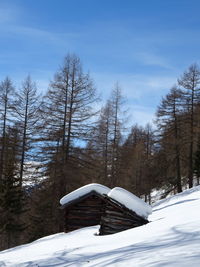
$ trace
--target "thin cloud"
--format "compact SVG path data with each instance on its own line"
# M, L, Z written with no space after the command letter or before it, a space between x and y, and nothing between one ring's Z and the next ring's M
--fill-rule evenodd
M59 30L55 32L50 30L43 29L39 27L35 27L29 26L27 22L23 19L23 15L26 11L21 7L13 5L2 5L0 2L0 33L2 37L12 37L12 38L16 36L18 39L21 38L26 38L28 37L27 41L32 41L40 43L46 41L56 44L58 45L56 46L69 44L70 39L78 38L81 35L78 33L74 33L74 31L64 32L60 32Z
M125 104L128 110L129 119L128 124L129 127L136 123L140 125L144 126L148 123L154 124L153 123L155 116L156 109L160 101L162 96L164 96L175 83L177 78L174 76L167 76L169 77L159 75L155 76L149 75L137 75L127 74L91 73L95 80L98 85L98 89L102 92L102 97L104 102L110 97L110 93L116 81L119 81L120 86L122 89L122 93L126 99Z
M129 107L130 117L129 124L132 125L136 124L137 123L139 125L144 126L148 123L153 124L155 117L155 110L153 108L136 105L130 105Z
M98 89L104 92L105 97L107 97L112 89L115 82L119 81L120 84L124 93L128 99L138 100L142 99L145 95L150 94L157 94L164 95L165 91L168 91L176 82L176 78L177 76L155 75L124 74L120 74L114 73L116 74L108 73L92 73L91 71L92 76L98 85Z
M18 25L14 24L16 25L11 24L6 27L6 29L2 27L0 27L0 32L8 36L8 35L13 36L17 36L18 39L20 36L26 38L28 37L29 39L27 41L33 40L35 42L47 41L52 43L59 44L65 42L66 45L66 38L64 41L63 39L61 34L53 33L55 32L47 31L42 29L30 27L28 26Z
M173 68L169 63L167 59L161 56L151 53L153 52L146 53L148 52L140 52L135 55L135 58L143 64L146 65L152 65L162 67L162 68L173 69Z
M13 23L14 22L18 19L19 15L19 10L17 8L13 8L5 6L0 5L0 23L1 25L9 23Z

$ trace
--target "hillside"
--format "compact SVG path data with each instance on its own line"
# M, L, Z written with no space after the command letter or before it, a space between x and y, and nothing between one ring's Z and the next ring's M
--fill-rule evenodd
M99 236L95 235L98 231L98 226L85 228L67 234L61 233L45 237L31 243L0 252L0 266L15 266L21 267L30 266L28 267L38 266L42 267L46 266L99 266L161 266L200 266L200 186L194 188L169 198L156 203L153 208L153 214L149 217L150 223L146 225L122 232L117 234L106 236Z

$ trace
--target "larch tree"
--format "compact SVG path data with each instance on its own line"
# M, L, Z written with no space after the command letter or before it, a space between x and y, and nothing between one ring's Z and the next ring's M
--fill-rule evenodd
M154 169L153 162L153 157L155 149L155 129L154 131L150 123L147 123L144 129L144 145L145 143L144 150L144 157L143 176L142 178L144 182L143 183L143 189L145 197L145 201L148 201L150 205L151 203L151 190L153 189L154 185L154 174L153 167Z
M167 95L162 99L161 103L158 107L156 115L157 115L157 125L161 135L161 139L167 141L166 153L168 153L169 165L174 166L174 173L176 182L177 192L182 192L181 171L181 119L182 105L181 107L182 99L182 91L176 87L173 87Z
M102 183L107 185L110 186L111 169L112 159L112 147L111 143L113 139L112 130L112 110L110 101L107 101L107 102L103 108L101 109L99 117L91 134L91 138L88 142L87 147L88 150L92 151L91 158L92 156L92 161L95 167L94 169L95 169L94 175L99 183Z
M143 127L139 127L138 125L134 125L131 129L131 131L127 137L123 145L122 150L122 157L123 159L122 164L123 162L122 167L124 179L124 183L126 188L134 193L139 196L142 194L142 189L144 181L142 181L143 175L143 166L145 161L146 155L145 156L146 150L146 148L144 131Z
M196 177L197 183L198 186L200 183L200 138L199 136L197 144L197 148L194 156L194 173Z
M37 123L39 119L39 114L40 98L37 93L37 89L36 85L32 80L30 76L26 76L28 77L24 80L20 89L16 95L16 100L13 112L16 120L16 124L21 134L21 140L19 156L20 160L19 177L20 181L20 185L22 188L24 177L25 167L28 162L32 160L36 155L35 151L33 150L36 139L37 133L38 135Z
M90 131L92 128L92 117L96 114L94 106L97 100L95 88L89 74L83 72L81 63L79 57L73 54L68 54L65 58L63 64L55 75L53 80L50 84L49 89L43 100L42 114L44 123L43 126L44 145L43 149L46 159L47 174L55 185L57 198L59 198L71 190L76 183L75 179L71 171L72 167L76 170L75 164L77 159L75 155L76 146L78 146L86 141Z
M123 127L123 97L121 93L121 89L117 83L111 93L110 97L103 108L101 110L100 115L96 124L96 127L93 133L93 136L89 145L96 151L95 155L96 162L98 162L98 168L97 172L99 175L99 181L111 187L115 186L119 183L120 175L121 148Z
M195 110L197 106L200 102L200 70L198 66L199 65L194 64L192 65L191 65L187 71L185 71L180 79L178 79L178 84L183 92L183 102L185 110L186 116L186 126L189 130L187 138L188 145L189 147L188 168L188 178L189 188L193 187L193 175L194 153L195 139L197 127L196 123L195 114Z
M110 102L111 100L112 116L112 136L113 134L112 143L112 154L111 175L111 186L112 186L116 185L119 181L119 177L120 159L120 147L122 136L122 127L123 121L121 116L122 114L123 97L121 91L121 89L118 83L116 83L111 95Z
M2 188L0 196L0 211L1 215L0 222L0 248L4 249L21 244L24 240L22 234L26 227L22 216L25 210L24 207L24 193L20 185L20 182L18 174L18 170L19 160L18 156L20 140L19 129L15 126L10 126L7 131L6 138L6 145L5 149L6 157L4 163L4 173L2 183Z
M6 149L6 135L7 129L10 124L12 105L13 107L14 89L14 88L11 80L7 77L6 77L4 81L1 82L0 87L0 124L1 128L0 145L0 184L2 180L2 176L4 172L4 163L6 155L5 151Z

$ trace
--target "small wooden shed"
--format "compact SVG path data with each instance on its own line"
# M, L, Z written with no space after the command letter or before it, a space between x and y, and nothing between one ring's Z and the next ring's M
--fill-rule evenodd
M64 226L64 231L68 232L89 226L98 225L100 224L99 235L105 235L112 234L146 224L148 222L147 218L151 211L151 207L141 199L126 190L122 188L117 187L112 189L112 190L105 186L98 184L89 184L78 189L74 191L63 197L60 201L62 207L65 211Z
M116 233L146 224L150 221L147 220L148 215L151 214L152 210L150 206L141 199L126 190L122 188L117 187L112 189L105 198L106 202L105 203L105 211L101 218L99 234L104 235L112 234Z
M64 232L68 232L79 229L84 227L96 225L100 224L100 221L105 209L105 201L104 195L106 195L110 190L108 187L98 184L93 183L82 187L72 192L65 196L60 200L61 208L65 210L64 227Z

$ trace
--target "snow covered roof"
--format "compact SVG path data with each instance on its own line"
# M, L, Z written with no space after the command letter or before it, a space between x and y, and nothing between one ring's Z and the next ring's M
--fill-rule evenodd
M112 190L109 188L103 185L95 183L91 183L91 184L86 185L77 189L66 195L62 198L60 199L60 203L62 206L73 202L77 199L86 195L93 191L101 195L106 195L111 198L123 205L130 210L135 212L136 213L140 216L146 219L148 215L152 213L152 208L146 203L144 201L128 191L122 188L118 187L113 188Z
M100 184L95 183L91 183L91 184L86 185L77 189L78 190L73 191L70 193L66 195L60 199L60 204L63 205L64 205L75 200L76 199L85 195L93 191L101 195L106 194L110 191L110 188L107 187Z
M144 201L128 191L124 189L119 187L116 187L111 190L110 191L107 195L111 198L122 204L127 208L133 211L142 217L147 218L149 214L153 213L152 212L152 208L145 202Z

